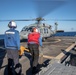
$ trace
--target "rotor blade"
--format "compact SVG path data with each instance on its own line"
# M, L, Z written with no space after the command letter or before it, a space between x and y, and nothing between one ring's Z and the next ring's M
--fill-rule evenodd
M0 22L9 21L11 20L0 20Z
M48 20L43 20L46 21L76 21L76 19L46 19Z
M47 15L51 12L52 12L56 9L61 6L67 2L66 0L44 0L40 1L42 0L36 0L38 1L34 1L36 9L37 17L43 17Z
M13 19L14 22L15 21L33 21L35 19ZM12 20L0 20L0 22L8 21L12 21Z
M37 18L35 19L19 19L15 20L17 19L11 20L0 20L0 22L9 21L39 21L37 20L42 21L76 21L76 19L45 19L41 18Z
M61 20L57 20L60 21L76 21L76 19L63 19Z

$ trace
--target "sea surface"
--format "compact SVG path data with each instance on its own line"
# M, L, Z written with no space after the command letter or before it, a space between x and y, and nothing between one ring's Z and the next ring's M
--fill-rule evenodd
M56 32L58 33L54 34L54 36L68 36L66 37L71 36L73 36L71 37L76 36L76 32Z
M3 47L4 45L4 34L0 34L0 47Z
M57 32L57 33L52 36L76 36L76 32ZM4 34L0 34L0 40L3 39L4 39Z
M4 39L4 34L0 34L0 40L3 39Z

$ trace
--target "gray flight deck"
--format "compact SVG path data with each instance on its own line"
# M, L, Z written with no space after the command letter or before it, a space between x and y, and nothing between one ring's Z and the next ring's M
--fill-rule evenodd
M45 63L43 63L43 66L39 68L42 69L36 74L34 75L76 75L76 67L74 66L68 65L70 66L66 65L65 67L65 62L63 63L60 62L62 61L66 58L64 57L68 57L66 55L66 51L70 51L76 44L75 42L76 38L76 37L52 37L46 40L48 41L44 42L43 41L44 48L40 50L43 52L39 59L39 63L40 63L45 62L49 59L49 60L46 64L46 65L45 67ZM20 58L20 62L22 66L22 73L25 75L32 75L31 71L30 70L30 53L26 52L25 55L24 55ZM0 49L0 75L8 75L7 72L7 55L6 50L2 49L2 46ZM26 42L22 42L21 45L27 47L27 43ZM52 41L55 40L57 41ZM0 43L2 44L1 41Z
M54 63L54 64L51 65L51 64L44 68L38 75L76 75L76 67L74 66L66 66L63 64L58 63Z

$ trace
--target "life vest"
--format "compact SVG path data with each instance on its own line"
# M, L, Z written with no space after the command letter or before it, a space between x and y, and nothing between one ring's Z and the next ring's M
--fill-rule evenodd
M40 33L36 32L31 32L33 33L29 33L28 38L28 43L33 42L37 44L39 44Z

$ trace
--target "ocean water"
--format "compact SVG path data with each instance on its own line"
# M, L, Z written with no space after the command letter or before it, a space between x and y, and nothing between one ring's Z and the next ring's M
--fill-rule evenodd
M2 33L0 36L0 47L3 47L4 45L4 35ZM0 48L0 50L1 50L1 49Z
M4 39L4 34L0 34L0 40L3 39Z
M76 32L56 32L58 33L54 34L54 36L76 36Z
M57 32L57 33L52 36L76 36L76 32ZM4 39L4 34L0 34L0 40L3 39Z

